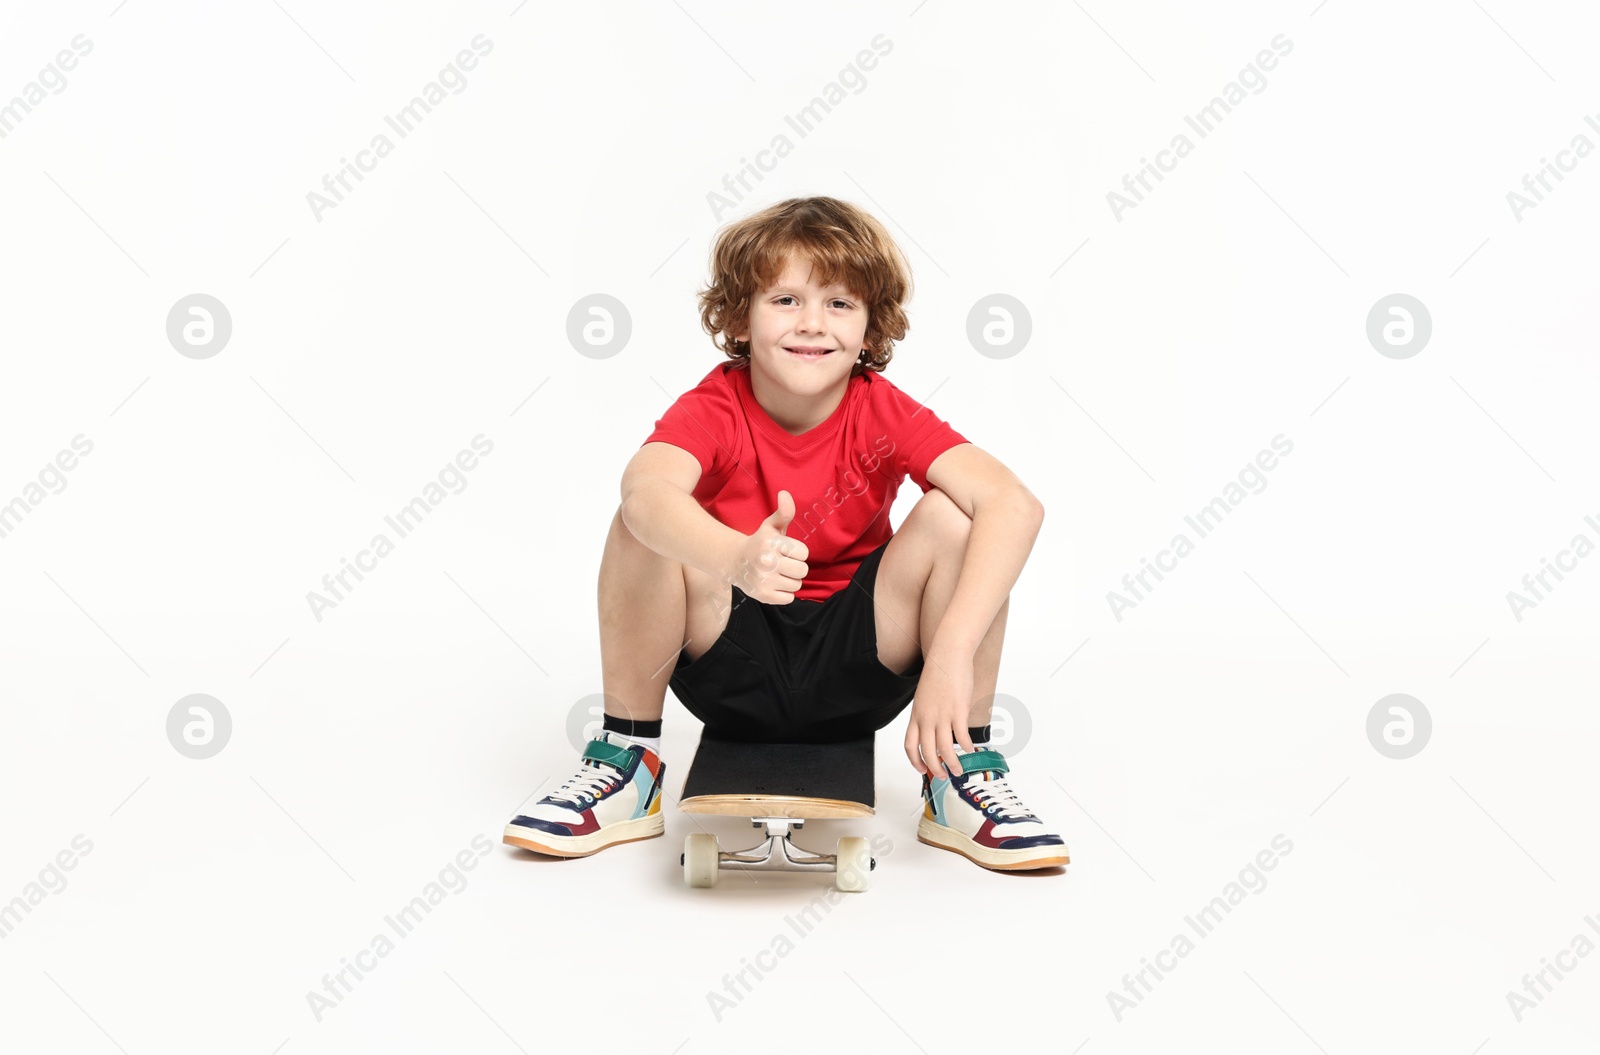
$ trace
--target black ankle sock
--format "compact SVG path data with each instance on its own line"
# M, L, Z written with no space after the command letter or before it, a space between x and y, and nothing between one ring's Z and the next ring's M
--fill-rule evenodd
M658 719L650 721L634 720L616 717L606 713L603 719L603 729L629 736L649 737L653 738L661 736L662 719Z
M981 727L969 727L969 737L973 742L975 747L982 748L991 738L991 726L987 724Z

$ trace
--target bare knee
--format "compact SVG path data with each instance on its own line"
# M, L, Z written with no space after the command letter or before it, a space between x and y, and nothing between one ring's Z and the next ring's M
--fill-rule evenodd
M619 506L610 527L606 550L626 560L630 568L637 568L644 563L654 566L663 575L667 575L669 568L676 574L681 566L678 562L663 556L652 549L636 536L623 519L621 506Z
M949 547L964 549L972 528L972 520L950 496L938 488L932 488L918 501L910 516L920 516L919 529L927 531L937 538L942 548Z
M612 537L623 545L644 547L643 542L637 538L628 527L623 517L622 506L619 504L610 527L610 533Z
M632 533L624 521L619 508L611 523L603 553L598 578L602 593L620 591L630 594L647 593L659 597L661 589L676 589L683 580L682 565L653 551Z

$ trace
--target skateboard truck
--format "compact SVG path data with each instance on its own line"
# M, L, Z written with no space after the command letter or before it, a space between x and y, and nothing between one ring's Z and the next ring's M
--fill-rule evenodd
M791 838L792 834L804 827L805 819L758 817L751 820L752 827L766 829L766 843L740 851L719 851L719 867L738 866L761 870L821 871L837 871L838 854L817 854L798 846ZM869 870L875 869L876 860L869 857ZM775 857L774 852L781 849L782 857ZM684 863L684 855L680 854L680 864Z
M839 840L836 854L817 854L794 843L791 835L804 827L805 819L785 817L752 817L751 827L765 829L765 842L739 851L721 851L714 834L696 833L688 836L680 860L690 887L713 887L720 869L761 871L835 872L837 887L844 892L866 890L868 873L876 867L876 860L870 856L868 841L861 837L844 837Z
M838 839L836 853L815 853L794 843L793 834L803 829L806 820L866 818L874 815L873 741L870 737L835 743L759 743L725 738L705 729L684 785L678 808L686 813L750 818L751 826L764 832L764 841L740 850L722 851L715 836L702 830L687 836L680 860L686 883L692 887L714 887L722 869L750 871L831 872L840 891L864 891L875 865L867 838L854 835Z

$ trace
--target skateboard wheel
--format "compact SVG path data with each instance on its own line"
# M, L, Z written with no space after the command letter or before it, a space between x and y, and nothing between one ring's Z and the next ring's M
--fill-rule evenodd
M715 885L719 871L720 850L715 836L707 833L694 833L687 836L682 860L686 884L695 888L708 888Z
M868 840L863 837L851 836L838 839L836 858L836 888L846 892L860 892L866 890L874 863L871 857Z

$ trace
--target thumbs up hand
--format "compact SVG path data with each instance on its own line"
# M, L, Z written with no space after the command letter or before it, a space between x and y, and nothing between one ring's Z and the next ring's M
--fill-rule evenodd
M790 604L807 574L808 547L800 540L787 538L786 531L795 514L795 505L790 492L779 490L777 509L763 521L756 531L747 537L738 552L736 570L731 583L752 599L766 604Z

